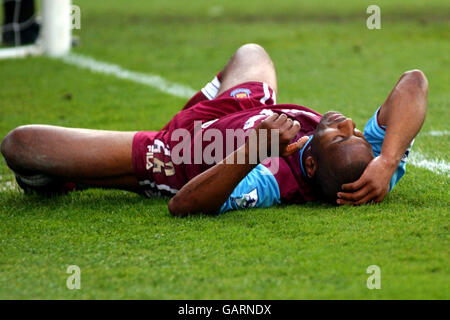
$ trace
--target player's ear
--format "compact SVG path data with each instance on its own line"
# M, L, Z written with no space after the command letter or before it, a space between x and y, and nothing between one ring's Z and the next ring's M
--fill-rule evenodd
M317 169L317 162L314 158L314 157L310 155L305 160L305 170L308 177L308 178L312 178L314 175Z

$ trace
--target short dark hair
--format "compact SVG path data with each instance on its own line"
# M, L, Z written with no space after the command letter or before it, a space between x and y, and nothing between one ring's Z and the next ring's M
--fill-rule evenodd
M361 156L359 149L357 157L348 156L348 152L352 152L351 148L341 147L335 150L334 154L330 154L325 157L323 151L318 144L313 144L311 151L317 163L317 168L313 178L315 186L318 190L324 201L336 204L337 196L338 192L342 191L341 186L346 183L354 182L360 178L368 164L373 159L373 155L369 149L367 155ZM346 153L346 157L339 157L341 153ZM343 158L345 160L338 161Z
M318 166L315 176L315 180L323 196L324 200L331 203L336 204L337 196L338 192L342 191L341 186L346 183L350 183L358 180L364 171L368 164L368 162L359 161L351 163L351 165L336 171L337 174L335 174L328 169L323 170Z

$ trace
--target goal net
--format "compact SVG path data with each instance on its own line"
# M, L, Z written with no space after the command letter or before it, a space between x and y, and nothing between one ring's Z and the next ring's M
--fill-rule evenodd
M44 54L55 57L67 54L71 49L72 11L71 0L40 0L40 13L38 17L34 14L34 0L1 0L4 7L4 21L2 25L3 45L0 49L0 59L18 58L30 55L37 55ZM23 45L23 44L31 41L31 44Z

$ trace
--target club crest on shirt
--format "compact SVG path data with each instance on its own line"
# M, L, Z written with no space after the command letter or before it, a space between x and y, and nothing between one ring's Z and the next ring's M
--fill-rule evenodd
M234 97L238 99L240 99L249 98L251 93L252 92L248 89L244 88L238 88L234 90L230 93L230 96Z

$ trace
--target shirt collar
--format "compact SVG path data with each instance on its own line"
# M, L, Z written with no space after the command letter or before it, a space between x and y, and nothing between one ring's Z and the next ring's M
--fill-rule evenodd
M300 156L300 165L302 173L306 178L307 176L307 175L303 165L303 154L306 149L310 143L313 138L313 135L310 135L308 140L300 151L299 150Z

